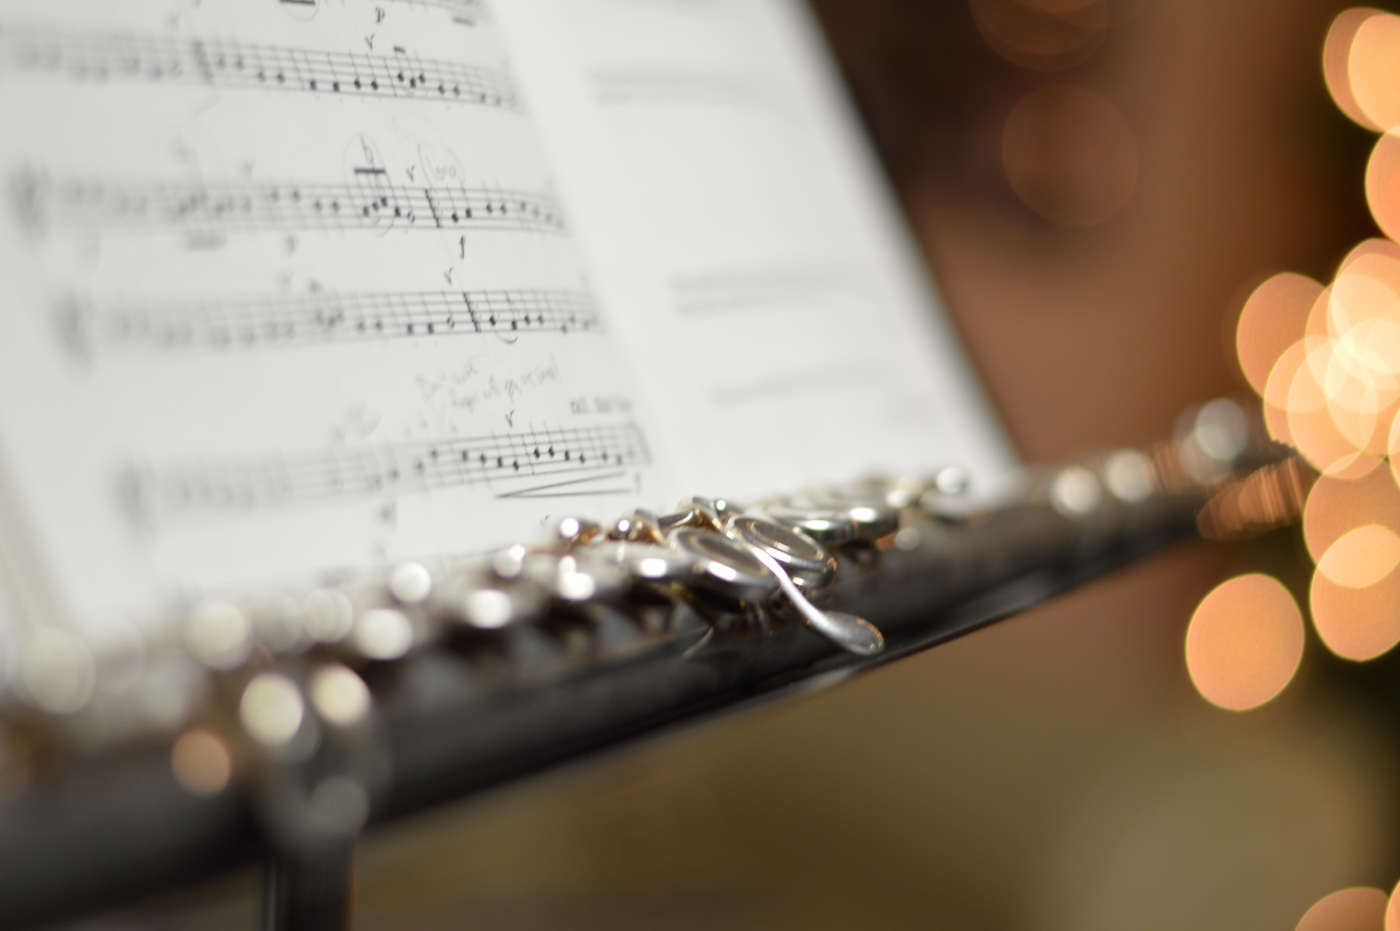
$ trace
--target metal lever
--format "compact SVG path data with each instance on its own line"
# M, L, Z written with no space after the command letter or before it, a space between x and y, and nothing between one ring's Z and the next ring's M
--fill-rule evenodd
M857 616L841 612L824 612L809 602L778 561L760 546L744 541L754 555L776 578L782 591L810 627L847 651L860 656L870 656L880 653L885 647L884 637L874 625Z

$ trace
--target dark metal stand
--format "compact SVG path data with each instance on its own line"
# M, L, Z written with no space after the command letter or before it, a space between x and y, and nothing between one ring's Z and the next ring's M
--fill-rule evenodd
M262 910L263 931L347 931L352 925L354 886L354 844L346 844L322 848L314 853L273 853L265 863Z

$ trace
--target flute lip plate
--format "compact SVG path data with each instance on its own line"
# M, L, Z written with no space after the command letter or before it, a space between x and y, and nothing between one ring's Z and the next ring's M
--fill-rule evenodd
M793 580L809 591L822 588L833 581L837 568L837 561L825 548L799 529L771 520L750 516L735 518L730 527L742 541L761 548L780 564Z
M757 559L745 544L718 532L696 528L681 528L671 533L670 540L672 546L697 560L697 571L690 583L697 592L737 606L768 603L779 591L779 582L765 565Z

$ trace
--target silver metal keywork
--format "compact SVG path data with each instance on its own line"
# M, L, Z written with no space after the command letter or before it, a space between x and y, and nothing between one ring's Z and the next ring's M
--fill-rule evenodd
M810 603L776 560L760 546L746 543L757 559L764 564L775 577L783 593L809 626L843 649L860 656L870 656L880 653L885 648L885 639L877 628L862 618L841 612L824 612Z

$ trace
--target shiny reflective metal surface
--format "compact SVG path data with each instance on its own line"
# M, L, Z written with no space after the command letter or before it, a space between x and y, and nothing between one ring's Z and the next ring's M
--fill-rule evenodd
M763 563L758 560L749 548L715 531L695 528L683 528L670 533L671 545L696 559L696 572L689 583L696 593L714 600L721 606L739 610L766 605L779 590L778 582Z
M609 542L590 548L585 558L617 566L625 570L636 584L666 586L685 583L699 571L696 557L667 546L643 543Z
M854 539L876 542L897 532L900 525L899 510L886 504L881 496L867 496L850 500L840 506L828 506L818 503L807 506L772 506L765 509L765 514L776 521L797 527L819 542L839 544Z
M797 529L770 520L749 516L734 518L728 531L754 548L759 555L766 555L780 565L787 576L805 590L824 589L833 581L837 570L837 561L829 552L813 539ZM853 534L847 542L855 539Z
M799 530L819 543L837 545L849 543L857 538L857 524L841 509L831 508L771 506L763 510L764 515L776 522Z
M814 606L807 600L768 547L750 543L753 553L772 573L792 606L810 627L844 650L862 656L874 656L885 648L885 638L872 624L854 615L836 611L824 612Z
M614 524L608 535L611 540L651 543L663 543L664 537L657 515L647 509L638 509L619 518Z

